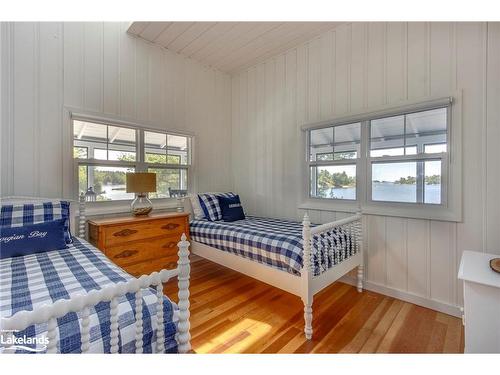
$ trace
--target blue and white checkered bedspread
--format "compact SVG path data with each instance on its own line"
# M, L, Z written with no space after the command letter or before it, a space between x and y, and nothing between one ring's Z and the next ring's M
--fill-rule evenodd
M190 224L190 235L192 240L270 266L296 275L300 275L303 263L302 223L285 220L247 216L245 220L232 222L200 220L193 220ZM313 262L316 275L355 254L355 248L347 238L347 234L338 229L334 229L329 233L313 240ZM329 246L332 250L326 258L322 256L323 252L316 251L319 246Z
M20 310L29 310L60 299L67 299L76 294L81 294L96 289L101 289L108 285L133 278L110 261L98 250L88 243L78 238L73 238L73 243L67 249L11 258L1 259L0 266L0 317L9 317ZM90 353L110 353L110 302L102 302L91 309L90 322ZM130 293L119 299L118 312L119 320L119 353L135 353L135 295ZM80 331L81 318L79 313L70 313L58 320L58 353L80 353L81 336ZM143 349L145 353L155 352L155 347L157 327L156 320L157 299L154 290L143 290ZM165 352L177 352L176 334L177 306L166 297L163 302L165 347ZM25 331L16 333L17 336L40 337L47 334L47 323L29 327Z

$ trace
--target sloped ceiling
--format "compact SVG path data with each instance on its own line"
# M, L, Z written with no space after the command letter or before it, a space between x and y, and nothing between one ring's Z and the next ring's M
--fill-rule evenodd
M132 22L127 32L129 33L196 60L203 64L228 73L233 73L253 65L270 57L285 51L339 25L341 22Z

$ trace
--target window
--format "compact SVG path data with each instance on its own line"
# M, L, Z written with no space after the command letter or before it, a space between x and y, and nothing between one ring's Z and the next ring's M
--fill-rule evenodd
M319 204L318 200L368 207L389 207L403 209L427 209L436 210L449 208L450 175L459 183L460 169L452 170L449 151L453 148L450 137L451 98L446 98L423 104L414 104L398 109L393 109L355 116L332 123L325 123L305 127L307 135L308 195L313 200L309 202L309 207ZM460 188L454 184L453 198L456 203ZM454 149L458 149L460 132L456 130L457 138Z
M444 201L441 181L442 173L442 160L446 157L447 131L447 108L438 108L430 110L410 113L395 117L387 117L368 121L370 129L370 148L369 167L371 171L371 195L369 199L376 201L433 204L440 204Z
M311 184L310 192L312 197L323 198L356 200L356 166L359 153L360 139L360 123L348 124L314 130L310 130L310 143L309 152Z
M78 119L73 119L73 153L78 173L78 189L79 193L91 190L95 193L96 201L108 201L133 199L134 195L126 192L126 173L138 171L149 171L157 174L157 193L150 193L150 198L169 198L175 196L187 194L189 169L191 164L191 137L186 135L172 134L164 132L144 130L142 128L92 122Z

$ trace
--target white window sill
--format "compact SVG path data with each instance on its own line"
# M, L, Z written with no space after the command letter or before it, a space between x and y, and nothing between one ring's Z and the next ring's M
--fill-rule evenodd
M356 201L344 201L336 200L332 201L327 199L309 199L299 204L298 208L304 210L314 210L336 212L346 212L355 213L361 210L362 214L398 217L420 219L426 219L455 222L462 221L461 212L457 212L445 207L439 206L425 206L401 203L379 203L361 204Z

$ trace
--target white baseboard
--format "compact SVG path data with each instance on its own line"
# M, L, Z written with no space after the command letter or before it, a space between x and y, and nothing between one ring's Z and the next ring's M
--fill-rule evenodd
M407 292L395 289L369 281L364 281L364 289L365 289L395 298L424 307L457 317L461 318L462 315L460 306L456 306L430 299ZM338 280L351 285L356 286L356 280L351 276L347 275Z

